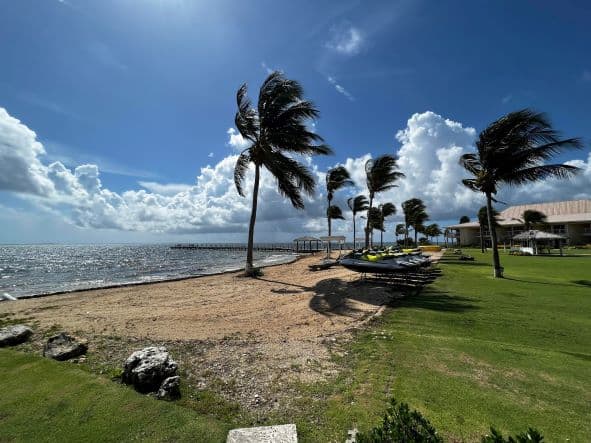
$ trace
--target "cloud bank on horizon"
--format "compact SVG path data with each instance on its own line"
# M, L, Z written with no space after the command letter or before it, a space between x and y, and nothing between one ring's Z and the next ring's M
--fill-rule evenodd
M177 234L234 233L246 232L251 208L252 174L246 177L246 198L239 197L234 187L233 174L236 154L228 155L214 165L201 168L194 184L139 182L141 189L113 192L103 185L98 166L94 164L82 164L70 170L59 161L45 162L45 148L37 139L36 133L0 107L0 191L12 193L29 202L40 210L58 214L71 224L85 228ZM396 132L395 139L401 144L397 152L400 168L406 175L398 187L379 195L377 202L393 201L399 210L401 202L413 196L425 201L432 220L454 219L464 214L472 216L483 201L482 196L467 189L460 182L467 174L458 163L459 156L474 149L476 130L429 111L412 115L404 128ZM324 174L311 159L307 160L317 179L317 193L312 197L305 197L306 210L297 211L277 193L275 181L267 172L262 175L256 232L278 232L287 233L322 232L326 229L325 208ZM552 179L518 188L503 188L499 196L502 201L513 203L591 198L591 152L587 159L574 159L568 162L581 168L581 173L570 181ZM350 217L345 202L348 197L366 192L364 164L371 157L370 153L354 158L348 158L341 162L350 172L357 186L339 192L336 203L341 206L348 220L336 223L335 232L349 232ZM233 127L227 130L227 144L237 151L244 149L248 144Z

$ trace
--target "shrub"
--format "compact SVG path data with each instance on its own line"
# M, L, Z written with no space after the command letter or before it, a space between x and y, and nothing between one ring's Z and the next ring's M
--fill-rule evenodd
M482 438L482 443L539 443L543 442L543 437L536 429L530 428L524 433L516 435L515 437L509 436L505 439L502 434L493 427L491 427L491 434L487 435Z
M405 403L398 404L395 399L392 399L381 426L375 427L366 434L357 434L357 443L376 443L380 442L387 443L415 443L442 443L443 441L429 421L425 418L416 410L410 411L409 406Z

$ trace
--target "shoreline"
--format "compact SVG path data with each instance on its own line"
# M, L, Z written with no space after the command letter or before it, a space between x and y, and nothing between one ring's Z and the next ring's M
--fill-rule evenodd
M167 278L160 280L144 281L121 283L117 283L101 286L58 291L47 292L20 297L14 297L15 300L0 298L0 303L14 301L26 300L63 295L101 290L105 290L132 287L158 284L160 283L177 282L214 276L231 274L240 272L243 268L232 268L210 273L187 276ZM278 263L272 263L267 265L255 266L259 268L266 269L278 266L292 264L309 255L298 254L288 260Z

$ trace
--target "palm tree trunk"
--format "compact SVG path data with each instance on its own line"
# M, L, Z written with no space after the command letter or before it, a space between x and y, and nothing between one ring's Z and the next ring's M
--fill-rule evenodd
M256 217L258 200L258 196L260 176L260 169L259 165L255 165L255 176L253 192L252 207L249 228L248 234L247 255L245 273L248 276L252 276L254 271L253 260L254 232L255 225L256 221Z
M331 200L329 197L328 202L327 216L328 222L328 235L330 238L331 234L331 221L330 212ZM329 258L331 251L331 242L329 239L327 247L327 255Z
M409 225L405 224L404 242L404 247L407 248L408 246L408 233Z
M418 231L416 227L414 229L414 239L415 247L417 247L417 243Z
M493 222L492 203L492 197L491 193L486 193L487 214L488 218L489 229L491 237L492 246L493 252L494 276L496 278L503 278L503 271L501 267L498 249L496 232L495 225Z
M353 248L351 249L355 250L356 248L356 228L355 213L353 213Z
M365 231L365 249L369 249L370 243L370 231L369 227L370 219L369 214L370 214L373 203L373 197L370 193L369 202L369 208L367 212L367 219Z
M485 252L484 243L484 230L481 224L480 229L480 240L481 252L483 253Z
M380 230L380 248L383 249L383 231Z

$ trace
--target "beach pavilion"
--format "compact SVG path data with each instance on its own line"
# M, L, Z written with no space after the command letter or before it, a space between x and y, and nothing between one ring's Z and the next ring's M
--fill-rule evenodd
M295 251L303 253L311 253L318 252L323 250L322 245L322 240L319 238L308 236L303 236L292 240L295 245ZM314 242L315 248L312 247Z
M533 255L537 255L542 248L539 246L545 246L547 250L552 248L550 247L557 242L560 250L560 255L563 255L563 246L566 241L566 237L562 235L536 230L531 230L520 233L514 236L512 239L526 245L519 248L520 252L524 252Z

